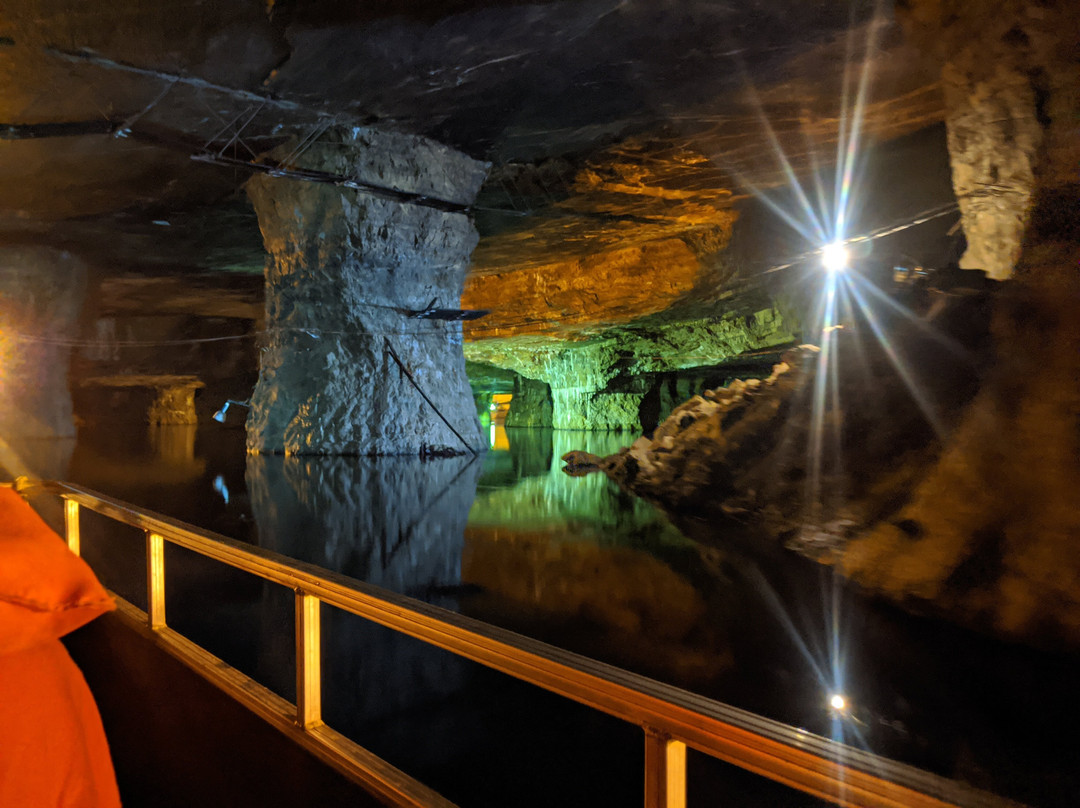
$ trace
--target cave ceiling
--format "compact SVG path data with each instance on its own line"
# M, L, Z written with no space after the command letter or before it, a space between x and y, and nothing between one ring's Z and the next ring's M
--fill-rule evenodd
M888 5L869 2L590 0L583 2L333 2L125 0L110 4L77 4L70 0L9 0L0 11L0 237L6 243L43 242L70 248L107 275L152 275L222 271L258 273L264 260L257 223L241 189L252 173L242 164L285 142L315 139L331 127L373 125L430 136L493 165L473 211L481 235L462 306L494 310L471 334L472 339L519 336L573 339L672 311L692 315L730 299L754 270L729 255L736 222L753 206L754 193L787 187L790 174L828 168L846 137L841 111L854 98L862 69L872 71L860 138L869 145L899 142L942 121L942 98L936 72L906 43ZM760 263L783 256L774 244L753 257ZM776 158L776 145L789 157L789 167Z

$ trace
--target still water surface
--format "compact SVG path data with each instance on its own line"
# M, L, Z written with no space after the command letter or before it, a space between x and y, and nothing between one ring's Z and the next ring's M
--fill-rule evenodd
M996 642L867 602L842 589L826 569L752 542L733 527L710 524L685 514L672 519L598 475L574 479L560 472L559 456L574 448L608 455L633 437L618 434L536 430L497 431L486 455L421 462L411 458L307 458L245 455L242 430L214 426L82 431L70 461L70 480L211 530L484 620L810 730L1038 805L1071 805L1080 788L1078 745L1059 742L1078 725L1080 708L1071 661ZM324 701L327 722L464 806L641 805L641 732L362 620L324 607ZM169 623L287 698L293 697L292 593L169 546ZM110 587L145 606L144 549L138 531L107 537L97 516L84 516L84 553ZM691 757L691 804L719 805L723 793L740 795L735 805L809 805L817 802L716 764ZM836 689L851 701L852 711L840 720L827 704Z

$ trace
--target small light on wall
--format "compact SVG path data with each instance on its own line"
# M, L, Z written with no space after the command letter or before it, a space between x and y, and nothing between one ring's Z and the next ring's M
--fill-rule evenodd
M225 423L228 410L230 405L234 405L246 407L251 407L248 401L227 400L221 409L212 416L214 420L220 423Z

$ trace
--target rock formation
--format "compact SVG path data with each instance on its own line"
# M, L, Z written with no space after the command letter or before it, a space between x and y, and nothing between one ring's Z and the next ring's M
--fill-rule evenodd
M1080 565L1073 543L1080 530L1074 492L1080 487L1080 438L1075 421L1080 408L1080 280L1075 263L1080 246L1080 139L1077 135L1080 75L1074 52L1080 37L1080 16L1074 4L1055 2L997 4L908 0L899 10L915 41L941 60L952 173L968 247L959 264L1009 281L990 306L971 282L907 301L918 317L896 316L901 309L864 295L857 303L856 326L823 334L822 349L790 352L769 379L738 382L685 403L655 433L615 456L601 459L574 452L567 458L577 473L600 467L632 490L678 509L702 509L746 521L790 547L837 567L863 589L914 609L1028 641L1080 647Z
M650 438L645 438L599 465L631 490L672 506L737 514L759 513L773 536L802 541L833 523L864 525L887 514L894 492L873 487L914 460L925 464L940 444L933 428L948 429L974 394L981 365L985 365L990 312L984 293L969 288L966 293L921 292L920 309L935 316L934 323L894 316L886 328L890 344L876 341L869 321L858 317L823 335L824 350L810 345L786 351L768 378L740 380L695 397L675 409Z
M0 436L7 440L33 438L67 438L76 435L68 377L71 340L78 337L78 325L86 287L86 267L70 253L42 247L9 248L0 252L0 429Z
M351 129L323 139L296 158L303 167L380 186L412 198L395 199L318 182L258 177L248 184L269 256L266 272L267 343L262 350L259 382L251 400L248 434L249 451L297 454L438 454L477 451L483 444L465 372L460 323L409 317L429 307L457 309L468 261L478 237L463 208L474 199L487 166L428 140L367 129ZM287 147L276 156L287 158Z
M517 375L514 382L511 405L506 418L505 426L510 428L521 427L551 427L553 423L553 405L550 386L544 382Z
M787 352L769 378L735 382L683 404L648 438L604 459L571 452L565 459L580 471L594 465L634 492L682 512L706 512L747 523L785 546L837 567L858 585L920 611L946 615L960 622L1031 639L1062 638L1080 645L1080 597L1075 584L1080 571L1069 543L1080 527L1070 492L1080 483L1080 436L1063 423L1061 413L1080 411L1080 395L1073 381L1080 372L1080 326L1061 293L1034 296L1022 285L1003 290L995 313L988 294L965 286L926 294L912 305L925 319L876 320L883 340L874 340L866 320L826 334L821 349L809 345ZM990 362L991 315L1000 353L997 366L979 389ZM1016 309L1033 316L1026 329L1016 331Z
M1055 197L1056 203L1074 206L1080 181L1076 171L1080 156L1077 116L1079 109L1080 64L1076 58L1076 44L1080 39L1080 14L1068 0L1043 0L1031 3L1014 0L990 5L973 0L906 0L898 4L898 17L904 22L916 43L941 61L953 179L969 247L960 266L985 269L991 277L1004 278L1012 274L1037 195Z
M1031 276L1011 283L994 318L997 365L943 448L938 462L902 489L907 501L891 520L883 521L845 547L837 561L844 574L867 589L903 603L928 604L963 622L1054 645L1063 641L1073 648L1080 648L1080 556L1075 549L1080 530L1080 510L1076 506L1080 482L1080 310L1080 277L1058 258L1045 266L1027 265L1020 270Z
M769 308L745 315L732 315L610 329L601 336L573 341L523 337L470 343L465 350L472 359L509 368L535 384L541 382L550 389L551 425L558 429L635 430L642 429L642 405L655 384L654 376L683 369L717 365L748 353L774 350L795 341L794 327L775 309ZM528 400L515 404L517 397L511 404L511 415L529 406ZM521 425L522 414L506 425Z

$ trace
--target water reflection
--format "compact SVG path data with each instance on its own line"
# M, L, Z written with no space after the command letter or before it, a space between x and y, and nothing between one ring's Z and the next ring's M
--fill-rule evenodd
M502 431L507 449L489 451L465 533L462 576L472 589L462 608L471 614L651 674L677 678L682 682L708 680L730 664L730 654L715 624L709 620L705 598L686 573L701 567L698 551L655 507L623 492L601 474L575 479L561 472L560 456L577 448L605 456L623 446L627 436L616 433L510 429Z
M246 479L260 546L402 593L423 597L428 590L442 590L459 585L463 533L481 469L481 462L471 455L430 461L402 457L370 458L248 455Z
M250 455L247 460L247 485L260 546L401 593L454 608L461 583L461 558L465 524L481 470L481 462L471 456L424 461L414 458L294 457ZM336 724L360 732L371 721L408 711L460 688L465 671L461 661L426 645L333 610L324 610L325 688L349 707ZM274 593L266 592L266 611L275 609ZM273 657L273 643L261 645ZM276 660L268 658L261 667L272 667Z
M616 451L629 435L506 429L506 447L476 459L246 457L242 432L213 425L193 435L185 426L153 435L142 425L129 435L115 429L81 432L70 469L75 481L189 522L617 664L825 735L840 721L873 750L999 791L1039 795L1044 780L1060 793L1075 792L1068 750L1052 740L1080 719L1072 666L1057 660L875 606L836 586L831 571L735 536L729 527L666 514L622 492L601 475L573 479L560 472L559 456L576 448L602 455ZM323 608L326 719L384 757L453 794L456 768L477 748L511 777L502 747L517 738L511 728L499 736L506 709L531 712L536 694L492 696L499 683L473 665L350 616ZM175 553L169 557L169 623L287 697L292 689L292 592ZM114 576L144 582L139 534L129 544L104 542L88 515L84 520L84 548L109 586L123 590ZM822 665L843 656L845 711L829 705L833 679ZM838 636L846 640L846 654L828 652ZM845 615L842 635L829 615Z
M162 425L124 424L105 429L81 429L71 465L71 474L104 491L132 491L152 486L165 487L184 487L198 482L206 473L207 459L196 451L197 426L193 424Z
M602 474L576 479L568 477L560 471L560 456L574 449L583 449L603 456L617 451L627 440L619 433L494 428L502 433L507 449L490 451L485 459L484 472L469 518L469 528L491 527L511 531L545 532L563 541L588 541L600 544L624 544L640 533L661 532L678 541L678 533L656 509L639 499L625 495Z

